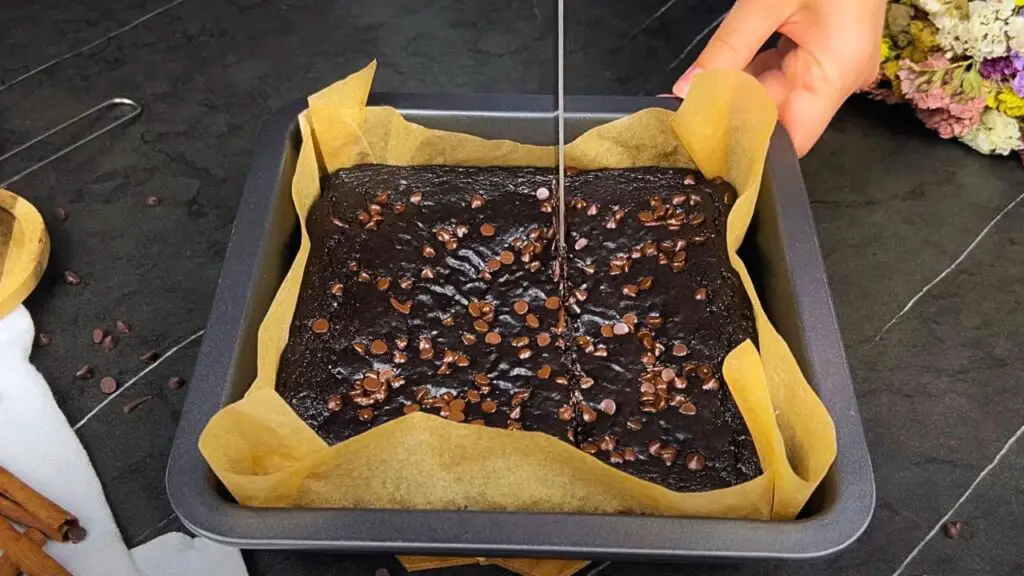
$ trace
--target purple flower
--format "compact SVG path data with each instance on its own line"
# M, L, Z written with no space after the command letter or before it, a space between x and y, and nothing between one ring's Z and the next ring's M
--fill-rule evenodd
M1024 56L1017 53L1012 53L1010 57L1016 71L1024 70Z
M1022 68L1017 66L1016 59L1021 60L1024 64L1024 59L1012 56L1010 57L1001 57L984 60L981 64L979 72L984 79L999 79L1010 76Z
M1017 73L1013 80L1011 85L1013 90L1017 96L1024 98L1024 71Z

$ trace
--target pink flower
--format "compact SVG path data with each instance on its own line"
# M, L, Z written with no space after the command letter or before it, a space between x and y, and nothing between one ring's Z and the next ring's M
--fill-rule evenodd
M899 71L900 85L907 100L914 106L917 116L929 127L935 130L944 138L960 137L966 134L980 122L982 113L985 108L985 97L966 99L963 94L951 93L948 86L940 84L932 86L926 90L922 90L918 83L923 71L941 69L949 66L949 61L940 55L933 55L915 67L913 63L906 61L900 62Z

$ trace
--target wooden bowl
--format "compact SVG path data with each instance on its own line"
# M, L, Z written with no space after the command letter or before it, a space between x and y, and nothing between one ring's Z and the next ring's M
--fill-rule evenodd
M31 203L9 191L0 188L0 318L5 316L23 302L39 282L46 267L50 249L50 242L41 215Z

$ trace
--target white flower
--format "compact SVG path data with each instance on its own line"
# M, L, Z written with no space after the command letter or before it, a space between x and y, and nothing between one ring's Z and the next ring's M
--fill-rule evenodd
M1016 120L1002 113L992 109L986 109L982 115L981 122L959 140L984 154L991 154L1006 155L1013 151L1024 148L1021 138L1020 128Z
M1024 53L1024 13L1010 19L1007 25L1007 33L1009 41L1009 46L1012 51L1019 53Z
M951 8L935 14L932 18L938 29L937 39L946 51L948 56L968 55L979 60L1004 56L1009 52L1008 20L1013 20L1015 8L1014 0L976 0L968 3L968 15L966 19L956 17L956 12Z
M890 36L895 44L901 48L906 47L912 40L910 32L910 25L914 11L912 7L901 4L891 3L888 5L887 18L887 26Z

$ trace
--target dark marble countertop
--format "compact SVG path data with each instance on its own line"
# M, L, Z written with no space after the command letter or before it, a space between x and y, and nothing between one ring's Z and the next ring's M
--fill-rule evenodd
M32 355L95 464L125 539L131 546L180 527L163 490L165 466L185 392L167 389L170 376L190 376L259 125L274 108L345 76L376 56L380 62L376 88L383 91L550 93L555 85L554 1L506 1L230 0L219 2L148 0L9 3L0 12L0 154L113 97L132 98L145 108L141 116L17 181L10 187L37 205L46 218L54 246L47 277L27 303L37 324L53 341ZM1024 201L1024 169L1016 159L986 158L924 130L909 112L855 99L843 109L803 167L874 463L878 494L875 518L857 544L831 559L801 563L734 566L607 565L599 574L893 574L909 558L904 575L1020 574L1024 564L1018 551L1024 519L1024 442L1012 442L1024 423L1024 282ZM728 2L567 0L567 86L569 93L627 95L663 93L700 49L687 47L728 8ZM400 571L392 558L246 552L250 572L257 575L370 574L382 567ZM110 109L1 164L0 182L124 112ZM76 381L73 374L82 363L132 386L104 408L97 381ZM90 340L94 326L112 327L116 318L133 325L114 350L106 353ZM954 541L932 532L947 514L963 523L963 535ZM137 357L150 348L164 351L164 361L148 370ZM440 574L501 573L496 567L438 570ZM71 269L83 278L78 287L64 286L61 272ZM125 415L122 404L149 394L154 398ZM56 208L68 210L66 222L55 219ZM146 205L150 195L162 199L157 208Z

